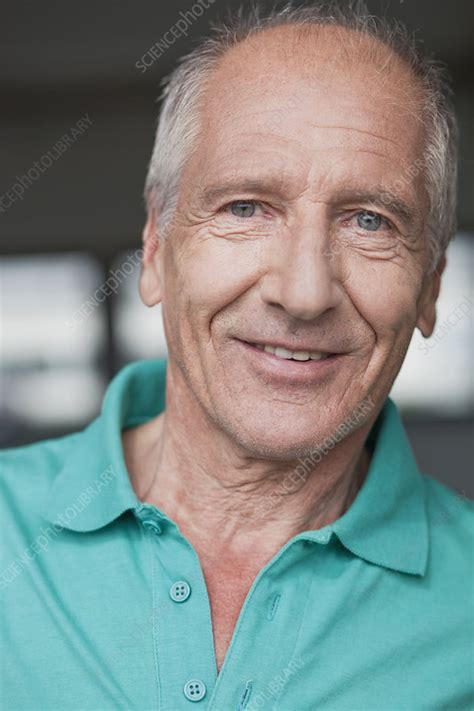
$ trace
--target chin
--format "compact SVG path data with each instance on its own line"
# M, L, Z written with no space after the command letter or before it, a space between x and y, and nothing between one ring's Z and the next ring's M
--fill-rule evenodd
M332 431L330 427L315 428L313 423L312 429L308 420L299 427L297 421L291 425L285 424L285 419L279 418L258 419L251 420L247 418L245 422L236 421L234 416L231 421L219 422L219 426L226 431L228 436L248 455L256 458L271 459L282 461L289 461L310 455L324 439L330 435Z

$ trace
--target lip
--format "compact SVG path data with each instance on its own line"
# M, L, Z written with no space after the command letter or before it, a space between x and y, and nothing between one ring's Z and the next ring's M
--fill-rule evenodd
M310 382L316 382L326 376L343 357L342 353L332 353L327 357L321 360L315 360L299 361L281 358L258 348L254 344L235 338L236 343L242 348L250 359L253 366L256 370L267 378L284 383L306 384ZM287 347L280 343L278 345Z
M268 345L274 347L281 347L293 352L298 351L317 352L321 352L326 353L329 351L321 350L320 348L312 346L305 344L298 343L298 345L292 344L288 342L281 341L275 342L270 341L272 340L266 341L253 340L251 341L241 341L250 345L258 345L263 346Z

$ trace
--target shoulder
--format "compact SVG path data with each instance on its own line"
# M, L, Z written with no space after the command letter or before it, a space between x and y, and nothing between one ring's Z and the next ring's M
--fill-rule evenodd
M76 432L62 437L41 441L26 445L0 450L0 475L1 487L0 506L3 510L1 514L5 517L16 512L17 516L31 509L33 504L35 509L39 509L56 477L62 469L65 460L72 446L83 433Z
M448 567L453 566L460 570L461 564L472 565L474 557L474 501L468 498L465 492L459 492L425 474L422 478L424 488L426 509L430 540L435 552L442 554L442 558Z
M474 512L474 501L468 497L464 491L459 492L426 474L422 474L422 478L424 486L427 509L431 525L439 525L444 522L451 521L451 523L456 523L459 528L470 528L473 522Z
M0 450L0 475L4 484L8 484L8 480L12 478L16 479L18 474L37 479L40 473L53 473L61 466L68 451L82 432L75 432L68 435L52 439L43 440L29 444Z

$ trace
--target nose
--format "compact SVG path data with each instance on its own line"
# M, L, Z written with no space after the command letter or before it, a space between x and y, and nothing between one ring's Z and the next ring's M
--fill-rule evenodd
M295 225L287 234L278 236L277 243L272 244L268 267L260 281L260 296L268 304L281 307L290 315L295 318L309 321L315 319L328 310L337 306L342 299L342 289L336 275L337 267L336 260L327 247L326 228L323 217L310 223Z

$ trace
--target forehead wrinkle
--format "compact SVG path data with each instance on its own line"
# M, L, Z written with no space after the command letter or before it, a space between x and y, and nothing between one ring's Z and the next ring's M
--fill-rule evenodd
M358 128L350 126L314 124L310 124L315 128L330 129L335 129L348 131L370 136L372 138L376 138L393 144L398 147L401 147L399 143L393 139L383 135L375 133L371 131Z
M220 143L215 145L215 149L219 149L220 145L224 144L226 150L229 150L229 146L232 148L228 155L224 154L219 160L227 160L225 159L235 160L235 147L232 145L242 140L249 141L252 137L261 140L275 139L276 141L288 144L293 144L302 151L301 141L297 138L280 133L276 133L271 130L261 130L245 131L233 131L228 139L225 135L220 137ZM251 152L248 147L240 148L241 152ZM261 149L261 142L257 147L252 149L253 153ZM219 125L215 129L219 132ZM247 122L250 117L246 117Z
M297 148L300 154L297 160L295 156L284 154L285 166L289 163L298 163L299 166L306 164L306 170L310 171L310 155L317 155L321 150L321 148L308 148L308 146L302 146L301 141L297 138L261 131L242 134L247 140L252 137L259 139L274 139L286 145L291 144ZM342 150L367 154L372 154L385 160L393 158L385 153L374 150L374 149L355 146L344 145L342 146L325 146L323 151ZM239 151L239 160L245 153L254 158L257 154L262 154L262 159L265 159L265 155L269 149L273 157L275 153L275 149L261 147L261 145L254 148L246 148ZM235 151L216 157L221 165L227 162L232 166L235 165ZM397 142L387 138L385 140L398 148L402 148ZM367 131L360 130L359 132L380 138L382 137ZM238 135L234 134L232 138L237 143L242 139ZM225 145L227 150L228 144L226 140Z
M359 148L361 149L352 149L359 153L365 153L373 155L386 159L388 158L387 154L382 153L369 149L365 149Z
M243 138L247 141L253 138L266 141L275 141L297 147L301 154L301 158L305 160L307 153L307 146L303 146L300 138L286 134L276 132L271 128L267 130L258 129L250 132L244 131L241 133L232 132L229 138L224 137L229 126L217 125L213 126L218 133L220 128L223 128L223 136L221 136L221 144L223 143L227 149L229 144L232 145L239 142ZM394 139L370 130L349 126L326 124L321 124L310 122L310 127L315 129L336 130L344 131L350 134L353 133L379 140L394 146L398 149L403 150L404 146ZM230 153L230 156L225 155L218 160L226 160L228 156L231 160L235 160L235 155ZM387 158L383 154L373 151L374 155ZM253 113L254 117L266 112L262 111ZM370 149L361 149L361 151L370 152ZM339 148L337 145L333 148ZM245 120L249 120L247 116Z
M279 136L283 143L293 142L298 149L298 154L269 146L262 146L261 139L257 146L240 149L236 160L234 141L238 143L241 138L238 134L233 136L233 142L223 142L219 145L214 147L211 154L206 149L204 158L208 170L215 171L213 178L214 182L231 178L239 179L239 175L243 179L250 177L258 179L274 178L276 173L281 180L296 180L303 172L307 174L311 168L307 153L303 153L303 148L298 140ZM219 148L224 144L225 152L219 156ZM268 138L268 134L263 133L254 135ZM252 176L248 175L248 171L252 171ZM256 159L258 167L254 168ZM248 138L248 134L244 134L244 138ZM267 162L270 155L271 163Z

